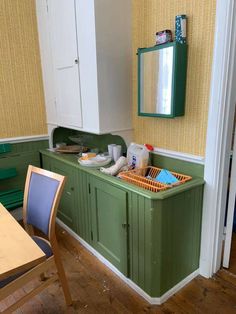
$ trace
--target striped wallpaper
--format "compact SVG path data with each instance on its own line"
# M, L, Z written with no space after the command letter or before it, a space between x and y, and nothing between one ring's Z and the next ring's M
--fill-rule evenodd
M35 3L34 0L0 0L0 95L0 138L16 137L32 135L38 135L47 133L42 80L37 32L36 21Z
M167 0L163 1L159 0L133 0L133 55L133 121L135 136L135 141L139 143L149 143L161 148L187 153L204 156L205 152L206 133L207 127L209 95L213 51L214 31L216 0ZM173 119L168 119L137 116L137 60L136 51L138 47L147 47L155 45L155 33L162 30L171 29L174 35L175 23L175 16L179 14L187 14L188 18L187 28L188 46L189 44L188 57L187 90L186 93L186 111L185 116Z
M150 143L158 147L203 156L205 152L205 147L211 70L214 34L215 8L216 0L200 0L196 1L184 0L133 0L133 6L133 108L133 121L135 137L135 141L141 143ZM42 80L37 32L35 6L34 0L0 0L0 61L0 117L1 121L0 138L43 134L47 133ZM188 27L187 31L189 48L186 102L186 113L184 117L169 119L142 117L137 117L137 62L136 51L138 47L146 47L154 45L156 31L170 29L174 32L174 22L176 14L188 14Z

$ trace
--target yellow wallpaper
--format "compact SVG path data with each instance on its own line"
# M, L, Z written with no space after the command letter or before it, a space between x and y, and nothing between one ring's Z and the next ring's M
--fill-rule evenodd
M213 49L216 0L133 0L133 89L133 121L135 133L135 141L141 143L149 143L161 148L182 152L204 156L205 152L205 147L208 111L209 94ZM147 117L137 117L137 60L136 51L138 47L147 47L155 45L155 32L167 29L171 29L173 34L175 29L175 16L179 14L187 14L188 18L187 27L187 36L189 48L188 53L188 65L185 116L173 119L166 119Z
M47 130L42 81L37 31L36 17L34 0L0 0L0 126L0 138L46 134Z

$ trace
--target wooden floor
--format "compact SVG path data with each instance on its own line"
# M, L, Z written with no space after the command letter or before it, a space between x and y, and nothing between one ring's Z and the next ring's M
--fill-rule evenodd
M18 313L31 314L44 313L51 314L70 313L100 313L104 314L121 313L133 313L138 314L145 313L156 314L163 313L167 314L174 313L195 313L226 314L236 313L236 275L233 275L227 271L222 270L215 276L211 279L206 279L200 276L196 278L179 292L168 300L166 303L160 306L151 306L124 283L113 273L84 248L67 233L63 229L58 229L58 237L61 253L74 303L72 307L66 308L59 282L52 285L15 312ZM7 299L4 303L0 304L0 310L4 309L6 304L10 304L16 299L23 295L25 290L31 289L28 285Z

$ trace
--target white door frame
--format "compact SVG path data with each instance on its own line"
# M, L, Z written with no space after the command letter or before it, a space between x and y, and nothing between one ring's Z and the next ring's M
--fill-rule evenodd
M236 16L236 4L234 0L217 0L216 10L215 31L215 38L212 69L212 79L211 84L207 134L206 147L205 170L204 177L206 182L205 187L203 203L202 230L200 265L200 274L206 277L210 277L221 267L221 257L225 210L226 198L228 179L229 160L233 123L233 113L235 105L236 94L236 79L234 73L234 61L236 41L236 22L233 17Z
M226 232L224 244L223 263L222 262L223 267L224 267L228 268L230 263L230 256L231 250L232 234L233 230L234 214L235 201L236 191L236 136L234 137L233 154L231 168L230 182L229 187L229 193L228 200L227 213Z

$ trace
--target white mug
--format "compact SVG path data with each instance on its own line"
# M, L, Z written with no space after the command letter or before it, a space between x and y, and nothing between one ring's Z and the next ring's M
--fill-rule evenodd
M121 147L122 149L121 145L117 145L113 146L113 158L115 162L121 157Z
M109 144L108 147L108 152L110 157L111 155L112 161L114 159L113 156L113 147L117 146L115 145L117 144Z

